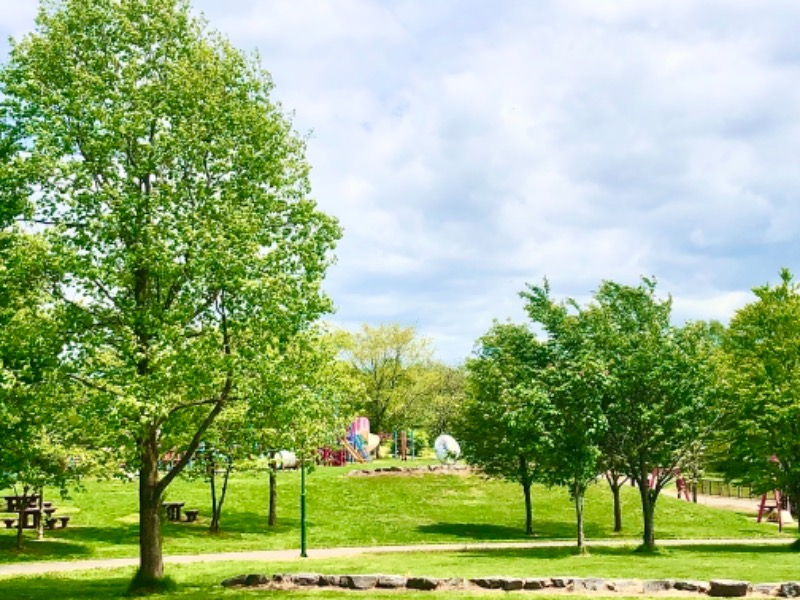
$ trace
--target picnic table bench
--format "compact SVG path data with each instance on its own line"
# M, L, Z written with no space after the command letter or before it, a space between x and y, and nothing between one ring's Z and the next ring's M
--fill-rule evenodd
M181 510L185 503L183 502L163 502L161 506L165 508L167 517L169 521L181 521Z
M178 522L182 521L182 510L185 515L185 522L195 522L199 514L199 510L194 509L190 509L183 511L183 508L186 502L163 502L162 506L165 510L168 521Z
M5 512L15 514L17 517L6 517L1 519L8 530L20 524L23 529L39 529L44 514L44 525L49 529L54 529L56 523L60 522L62 529L66 527L71 517L65 516L54 518L53 515L58 509L54 507L52 502L41 502L41 509L39 506L40 496L35 494L30 496L3 496L7 506Z

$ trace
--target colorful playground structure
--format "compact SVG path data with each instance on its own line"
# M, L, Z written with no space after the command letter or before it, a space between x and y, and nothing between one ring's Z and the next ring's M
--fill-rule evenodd
M374 451L377 455L377 449L381 440L380 436L370 432L370 426L369 419L365 417L357 417L350 425L345 436L339 440L340 448L336 449L327 447L320 449L320 461L327 466L342 466L348 463L362 463L370 461Z

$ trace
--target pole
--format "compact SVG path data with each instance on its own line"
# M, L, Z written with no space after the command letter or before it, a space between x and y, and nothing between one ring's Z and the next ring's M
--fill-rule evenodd
M306 558L307 556L307 540L306 517L306 495L305 474L306 472L304 459L301 459L301 493L300 497L301 539L301 557Z

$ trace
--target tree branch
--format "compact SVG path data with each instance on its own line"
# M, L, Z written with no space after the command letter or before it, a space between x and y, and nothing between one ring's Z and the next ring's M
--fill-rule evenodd
M93 389L116 396L123 396L122 392L111 389L101 384L95 382L91 380L86 379L79 376L70 374L68 377L73 380Z
M175 477L183 470L198 448L204 434L224 407L230 393L232 386L232 380L229 375L226 380L220 397L215 400L214 405L196 431L190 443L178 462L173 467L158 483L156 487L157 494L161 495Z

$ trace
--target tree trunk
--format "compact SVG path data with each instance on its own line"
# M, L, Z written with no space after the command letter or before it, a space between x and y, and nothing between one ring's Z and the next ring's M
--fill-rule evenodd
M618 533L622 531L621 491L621 489L628 479L628 477L623 476L613 470L605 473L605 476L612 492L614 521L613 532Z
M209 529L210 533L214 534L219 533L219 517L216 490L216 461L212 458L210 458L208 472L210 488L212 509L212 517Z
M43 488L38 490L38 506L39 514L38 519L37 536L37 540L44 540L44 528L43 495Z
M527 481L522 484L525 502L525 508L526 522L525 531L526 535L531 536L533 535L533 513L531 493L531 484Z
M219 533L221 522L221 514L227 491L229 476L232 469L232 463L228 462L224 471L222 488L215 513L215 522L216 528L213 533Z
M581 554L585 554L586 550L584 530L584 490L580 485L575 485L573 492L573 500L575 505L576 517L577 539L577 546Z
M269 501L268 524L270 527L274 527L277 522L277 466L274 461L270 463L269 474Z
M654 515L657 496L649 489L646 477L643 481L638 482L642 506L643 520L644 529L643 534L643 545L644 549L651 551L655 549L654 523Z
M20 509L18 514L16 538L16 550L22 550L24 545L23 524L26 517L26 510L28 506L28 488L23 488L21 504L18 508Z
M164 571L163 566L162 544L160 526L160 493L158 489L158 456L155 432L151 432L146 440L142 454L142 465L140 471L139 502L140 552L140 564L139 571L135 579L135 584L144 587L157 582L163 578Z
M617 533L622 531L622 522L621 499L621 490L622 482L621 484L617 478L613 482L609 479L609 484L612 492L613 504L613 510L614 520L613 531Z
M24 508L18 514L17 526L16 539L16 550L23 550L23 542L24 538L23 533L23 520L25 515Z
M527 461L523 455L519 455L518 459L520 481L522 486L525 500L526 526L525 531L526 535L533 536L533 512L531 494L532 479L529 475Z

